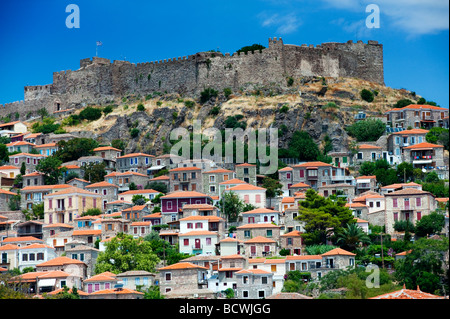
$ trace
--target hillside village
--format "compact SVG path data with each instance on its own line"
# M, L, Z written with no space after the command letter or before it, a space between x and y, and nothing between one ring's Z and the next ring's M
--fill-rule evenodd
M382 148L371 142L358 142L354 152L328 152L329 161L308 161L282 166L271 178L259 174L257 164L241 163L225 168L210 160L194 160L171 157L168 153L157 156L139 152L128 153L110 145L95 146L79 157L84 150L77 144L74 159L48 169L49 165L41 165L62 152L68 152L70 143L83 139L72 134L32 133L30 123L17 121L0 124L0 131L8 155L0 169L0 270L12 283L24 285L18 290L32 297L47 298L75 287L80 298L91 299L117 298L142 299L151 291L165 298L307 298L319 297L316 291L300 294L286 288L296 273L301 283L316 283L329 273L375 264L395 273L395 261L407 257L413 250L392 251L392 247L408 247L410 239L448 237L448 198L423 189L412 174L400 182L384 185L377 178L376 174L362 176L357 169L382 160L395 167L406 164L425 175L448 182L448 151L441 145L427 141L427 135L434 126L448 128L448 109L424 104L411 104L384 112L387 124ZM339 225L339 232L356 228L359 238L354 244L334 238L333 228L325 227L325 241L314 239L307 218L301 214L317 200L347 215L344 225ZM143 248L145 241L162 242L163 254L153 255L148 262L127 261L121 272L114 268L114 260L105 260L109 248L134 241ZM403 224L417 225L421 219L436 212L444 217L445 225L431 233L411 235ZM393 298L406 295L421 298L442 298L433 291L409 290L405 287L382 294L378 298ZM357 249L380 242L390 248L389 255L377 252L363 259ZM444 262L448 268L448 250ZM169 251L176 257L170 260Z

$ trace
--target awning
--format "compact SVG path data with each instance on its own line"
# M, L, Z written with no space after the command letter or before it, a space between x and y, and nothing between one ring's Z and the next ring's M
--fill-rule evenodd
M428 164L432 163L432 162L431 158L430 160L413 160L413 164Z
M359 179L355 182L360 183L370 183L371 180L369 179Z
M158 166L153 166L147 169L148 170L152 170L150 171L156 170L160 170L164 168L166 166L164 165L160 165Z
M51 287L55 286L56 282L56 279L54 278L52 279L45 279L39 280L38 285L38 287L47 287L51 286Z
M421 122L432 122L433 123L437 121L432 120L421 120Z
M411 151L426 150L433 150L433 148L411 148Z

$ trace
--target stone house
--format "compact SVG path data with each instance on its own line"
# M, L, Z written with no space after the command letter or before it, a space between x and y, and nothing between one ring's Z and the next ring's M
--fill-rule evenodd
M336 183L344 183L353 184L354 179L345 168L334 167L333 165L326 163L318 161L313 162L309 162L298 164L293 166L292 179L291 184L294 185L301 182L306 184L315 190L320 186Z
M336 248L321 255L322 257L322 265L329 269L345 269L348 267L355 267L355 258L356 254L347 251L340 248Z
M259 265L258 269L264 270L273 274L272 281L272 294L278 293L282 291L284 283L284 278L286 274L285 258L280 258L270 259L266 258L263 263Z
M73 242L66 243L64 251L65 251L67 256L73 259L82 261L82 262L86 263L87 267L87 275L92 277L95 273L95 266L97 258L99 254L99 250L93 247L85 245L81 242L71 241Z
M102 235L102 230L96 229L77 229L79 230L74 230L72 233L72 239L73 241L77 241L84 242L87 246L92 247L94 247L96 241L101 239Z
M424 169L430 170L435 169L441 167L442 170L445 165L444 158L444 146L425 142L409 146L403 148L403 161L412 164L414 168Z
M227 237L225 238L220 240L219 243L219 250L220 256L224 256L240 254L244 251L243 242L242 240L239 240L235 238Z
M342 198L346 199L347 201L351 201L355 196L355 188L357 188L353 185L342 183L337 183L335 184L330 184L318 187L318 193L322 196L327 198L331 195L335 195Z
M90 182L83 179L78 178L74 178L69 181L66 182L66 184L73 187L77 187L83 189L85 189L86 186L90 185Z
M42 155L50 156L57 152L58 151L58 147L56 143L49 143L45 144L35 145L34 148Z
M112 172L104 176L104 180L109 183L117 185L119 187L118 192L124 192L130 190L130 183L136 185L137 189L143 189L149 180L149 176L136 172L128 171L126 172Z
M369 208L366 204L359 202L356 202L352 203L347 203L345 206L349 208L352 212L354 217L359 218L366 220L368 219Z
M118 280L116 276L118 276L116 274L109 272L104 272L96 275L92 275L88 278L84 280L83 284L84 288L84 291L90 294L101 291L106 290L113 289L116 284L117 284Z
M155 156L149 154L141 153L131 153L116 158L116 167L117 171L122 173L130 171L140 173L146 175L147 173L147 169L152 166L152 162Z
M256 173L257 168L255 164L244 163L242 164L235 165L235 174L236 178L252 185L256 186L257 182Z
M422 105L412 104L401 108L395 108L383 113L386 115L387 121L393 127L407 128L410 127L415 129L422 128L429 129L433 127L444 127L444 119L449 116L448 109L430 105Z
M269 223L259 223L255 224L246 224L236 227L236 238L240 240L247 240L259 236L261 236L275 240L277 242L279 242L280 236L280 226Z
M115 163L116 163L117 158L121 156L121 154L122 150L109 146L106 146L102 147L98 147L93 149L94 155L102 158L105 160L111 161Z
M223 194L224 191L229 189L229 188L243 184L249 184L245 182L236 178L234 178L220 183L219 184L219 198L221 198Z
M213 170L202 172L202 177L203 193L214 196L219 196L220 187L219 189L219 183L224 182L230 180L234 178L234 172L230 170L224 169L217 169Z
M383 195L399 190L409 188L417 189L418 190L422 190L422 186L423 185L412 182L408 182L410 183L396 183L380 187L380 194Z
M297 205L293 205L295 206L290 207L285 210L283 219L282 220L282 224L286 231L290 232L294 230L300 231L304 231L302 222L297 220L296 217L298 216L299 212L299 206Z
M302 232L295 230L294 230L281 235L280 236L280 248L289 250L289 254L292 255L301 255L303 250L303 240L301 236Z
M21 189L21 208L30 210L34 204L39 204L44 201L44 197L45 195L60 191L60 190L67 189L71 188L71 185L58 184L56 185L48 185L30 186L26 186Z
M61 256L64 254L65 244L73 241L73 230L69 229L71 230L66 230L57 232L50 236L46 238L46 243L50 246L54 247L56 252L57 256Z
M14 121L12 122L4 123L0 124L0 131L2 130L6 130L11 131L15 133L26 133L28 130L27 126L24 122L18 121Z
M273 294L273 273L271 272L260 269L243 269L243 270L236 272L237 286L236 290L237 298L242 299L263 299Z
M221 257L219 262L219 266L217 270L217 275L214 275L210 278L208 278L208 289L209 289L216 293L221 292L229 288L236 290L237 286L236 277L235 273L247 267L247 260L244 256L236 254Z
M202 191L202 179L201 168L195 167L180 167L169 170L170 184L170 192L179 191Z
M374 175L370 176L362 176L356 177L355 195L358 196L362 193L369 191L375 192L377 189L377 182L376 177L377 176Z
M414 224L424 216L425 216L436 210L437 206L437 203L434 195L426 191L408 188L385 194L386 202L385 219L386 233L391 234L394 232L393 226L396 221L405 220L409 220Z
M244 240L244 255L248 258L252 258L272 256L278 254L278 246L277 241L273 240L273 239L261 236L257 236L250 239Z
M16 142L11 142L6 144L7 149L9 153L20 152L26 153L30 153L35 147L35 145L31 143L24 141L14 141Z
M291 195L289 191L292 185L293 175L293 168L291 167L285 167L283 168L278 170L278 177L282 185L282 189L285 193L286 197Z
M22 236L20 237L7 237L3 239L0 243L0 246L8 244L12 244L17 246L20 247L24 247L33 244L44 244L43 240L36 238L32 236Z
M212 297L213 293L211 290L207 289L207 268L187 262L178 262L178 263L159 268L159 281L160 291L165 297L170 298L178 297L179 298L197 298Z
M57 257L42 263L36 265L36 271L62 271L67 273L70 275L66 284L69 288L74 286L78 288L82 287L81 283L87 276L87 266L84 262L67 257L61 256L62 257Z
M0 211L9 211L9 203L12 198L17 195L16 193L9 191L4 190L0 188Z
M148 183L160 183L166 185L168 192L170 189L170 177L166 175L161 175L161 176L150 178L148 181Z
M365 144L360 144L356 147L358 148L357 152L354 156L354 163L359 164L363 163L364 162L372 162L377 161L377 160L382 158L382 148L375 145Z
M191 230L193 231L181 232L178 234L179 240L179 252L182 253L191 255L196 254L208 254L215 255L217 251L215 251L218 240L218 233L213 231L205 230Z
M95 183L85 186L85 190L92 192L101 196L101 206L99 207L102 211L106 211L106 203L114 201L118 199L118 186L104 181L96 183Z
M426 130L417 128L415 129L405 130L393 133L388 135L387 140L387 149L389 153L394 155L400 159L401 159L403 152L403 148L406 147L424 142L426 141L426 134L430 131Z
M134 238L140 237L144 237L150 234L152 230L152 223L149 221L143 222L145 221L141 221L137 222L132 222L130 226L129 234L133 235Z
M122 219L124 219L132 221L142 221L144 216L148 215L150 211L147 205L136 205L125 209L123 209L121 213Z
M218 216L220 215L219 208L213 205L209 204L185 204L182 209L179 213L179 219L191 216Z
M31 236L39 239L43 239L43 223L39 221L35 220L29 220L24 222L16 224L17 236L20 237L27 236Z
M291 185L289 189L289 196L294 196L295 194L296 193L301 192L305 193L307 190L311 188L311 186L303 182L298 182L298 183Z
M128 233L132 222L129 220L124 219L120 218L104 218L106 219L101 219L101 238L102 240L114 237L119 233Z
M40 160L46 158L47 156L39 154L21 153L17 153L19 154L9 155L9 163L20 168L23 162L24 163L25 163L26 170L26 174L32 173L32 172L36 171L36 167Z
M332 157L332 163L337 167L341 167L345 168L350 166L350 165L354 163L352 162L353 158L351 154L348 152L329 152L327 155L331 157Z
M23 187L30 186L40 186L45 185L44 178L44 174L39 172L32 172L34 173L27 174L22 176L22 179Z
M127 289L134 290L146 291L150 287L154 285L156 275L147 271L141 270L132 270L134 271L129 271L117 274L116 277L118 281L123 283L123 287Z

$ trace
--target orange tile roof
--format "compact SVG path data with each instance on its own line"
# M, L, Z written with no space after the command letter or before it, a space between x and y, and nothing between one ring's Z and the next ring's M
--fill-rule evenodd
M49 248L54 249L54 247L49 246L45 244L41 244L36 243L22 247L18 248L22 250L24 249L28 249L45 248Z
M286 256L286 260L313 260L322 259L322 256L320 255L299 255L297 256Z
M10 191L8 191L1 189L0 190L0 194L1 194L9 195L14 196L18 194Z
M20 248L19 246L12 244L7 244L5 245L1 245L0 247L0 251L9 250L16 250Z
M186 262L180 262L164 267L158 269L161 270L172 270L191 269L202 269L207 270L208 268L193 264L194 263Z
M17 142L13 142L6 144L7 147L14 146L29 145L37 147L38 146L34 146L36 145L25 141L15 141Z
M263 190L265 191L267 189L260 187L249 184L240 184L235 186L234 186L227 189L225 190L238 191L255 190Z
M256 223L250 223L252 224L247 224L236 227L238 228L237 229L257 228L280 228L280 226L275 225L271 223L260 223L254 224Z
M329 167L333 165L319 161L314 161L312 162L308 162L300 164L295 165L294 167L319 167L324 166Z
M177 198L196 197L210 197L210 196L199 192L193 191L176 191L174 192L173 192L161 197L161 199L172 198Z
M404 189L403 189L385 194L385 196L408 195L424 195L429 194L434 197L434 195L429 192L413 188L406 188Z
M208 210L212 210L217 209L217 207L213 205L207 204L185 204L184 206L183 204L183 209L191 209Z
M132 221L131 226L150 226L153 224L150 221L146 222L143 221L139 222L133 222Z
M400 253L396 254L396 256L405 256L413 251L411 250L407 250L409 251L404 251Z
M180 237L191 236L195 236L210 235L215 236L219 235L215 232L204 230L202 231L192 231L184 233L180 233L179 235Z
M165 180L170 180L170 177L165 175L163 175L150 179L150 181Z
M227 259L244 259L246 258L242 255L238 254L233 254L231 255L222 256L221 255L220 260ZM222 239L221 241L223 241Z
M283 197L281 203L293 203L295 202L295 198L293 197Z
M294 169L291 167L284 167L286 168L279 169L278 172L291 171Z
M212 215L207 216L193 215L194 216L190 216L183 218L179 219L180 221L195 220L203 220L214 221L218 221L225 220L221 217L220 217Z
M242 163L244 164L235 165L235 167L256 167L256 165L247 163Z
M32 157L48 157L45 155L37 154L25 153L21 152L23 153L13 154L15 155L9 155L10 158L13 157L27 156Z
M300 187L298 188L310 188L311 186L305 183L301 182L297 183L293 185L291 185L291 188L295 187L294 188Z
M161 212L157 212L157 213L150 214L143 217L144 218L161 218L162 216Z
M57 295L59 293L65 291L63 290L65 289L61 288L50 292L47 293L50 295ZM77 292L80 296L88 296L89 294L83 291L78 289ZM72 293L72 288L71 288L67 291L70 293Z
M21 242L34 241L38 241L43 242L43 240L37 238L32 236L24 236L20 237L8 237L3 240L2 243L13 242Z
M355 256L357 255L355 254L340 248L335 248L321 255L324 256L342 255Z
M179 168L170 169L169 172L188 171L193 170L201 170L200 168L196 167L177 167Z
M120 193L118 194L121 195L129 195L142 194L159 193L161 192L151 189L142 189L140 190L131 190Z
M57 192L45 195L43 196L47 197L54 196L58 196L68 194L78 194L93 195L100 196L100 194L95 194L97 193L92 192L76 187L71 187Z
M68 169L80 169L80 166L76 165L72 165L68 164L70 165L65 165L61 166L64 167Z
M62 257L57 257L45 262L41 263L35 266L37 267L56 266L60 266L72 264L82 264L87 265L83 262L75 259L68 258L70 257L60 256Z
M89 229L85 230L83 229L73 230L72 236L77 236L94 235L101 235L101 233L102 231L98 229Z
M220 242L243 242L235 238L228 237L219 241Z
M445 146L430 143L426 142L423 142L421 143L404 147L404 149L416 149L437 148L442 148Z
M362 145L358 145L358 149L362 150L365 149L380 149L382 148L375 145L365 144L360 144Z
M237 276L239 274L262 274L260 275L268 274L272 274L272 272L270 272L260 269L246 269L236 272Z
M261 236L257 236L253 238L243 242L245 243L243 244L260 243L276 243L276 241L268 238L266 237Z
M49 228L58 227L73 228L73 226L63 223L55 223L53 224L49 224L42 227L45 228Z
M109 146L105 146L101 147L98 147L92 150L95 152L100 151L102 151L111 150L121 152L122 150Z
M38 190L57 189L61 189L70 188L74 186L63 184L59 184L57 185L49 185L31 186L27 186L23 188L22 187L22 191L34 190Z
M254 258L248 259L248 263L251 264L260 263L264 263L266 259L267 258L263 258L257 257L258 258Z
M271 259L273 258L267 259L263 262L266 264L284 264L286 262L286 258L285 257L283 258L277 258Z
M217 173L233 173L233 171L225 169L220 168L218 169L217 169L209 171L203 172L203 174L210 173L208 174Z
M58 145L55 143L48 143L46 144L36 145L35 148L41 148L50 147L54 147Z
M445 297L432 294L420 291L420 289L418 285L417 290L406 289L404 285L403 289L396 291L384 294L370 298L368 299L445 299Z
M118 186L107 182L105 181L101 181L103 182L99 182L89 185L88 185L84 187L89 188L106 187L113 187L118 188Z
M293 230L293 231L280 235L282 237L301 237L301 232L297 230Z
M409 129L411 130L406 130L392 133L392 134L397 135L401 135L418 134L426 134L430 131L429 130L421 129Z
M244 214L255 214L272 213L279 213L279 211L277 211L265 208L258 208L248 211L241 213Z
M425 105L411 104L401 108L394 108L390 110L385 112L385 114L389 112L398 111L402 111L406 109L424 109L437 110L448 111L448 109L440 107L429 105Z
M39 275L38 277L39 279L52 278L66 278L72 275L68 273L60 270L55 270L53 271L46 271Z
M97 275L95 275L89 278L84 280L84 282L88 283L91 282L95 282L112 281L117 281L117 278L114 276L110 276L103 273Z
M4 166L0 166L0 170L8 170L15 169L20 170L20 168L12 165L2 165Z
M140 211L144 209L147 205L143 204L145 205L138 205L127 208L123 210L122 211L122 212L135 211Z
M112 294L137 294L142 295L145 293L141 292L140 292L126 288L123 288L119 289L106 289L94 292L89 295L95 295Z
M124 156L117 157L117 159L133 157L140 156L150 157L154 157L155 156L143 153L129 153L131 154L122 155Z
M247 184L247 183L239 179L235 178L219 183L220 185L237 184Z
M235 267L231 267L229 268L219 268L218 270L219 272L228 271L239 271L243 269L240 266L239 268Z
M359 176L355 178L358 179L376 179L376 176L375 175L369 176L365 176L365 175L363 176Z

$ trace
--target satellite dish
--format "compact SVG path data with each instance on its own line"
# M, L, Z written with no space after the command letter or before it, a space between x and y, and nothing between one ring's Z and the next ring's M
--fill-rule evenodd
M427 171L424 167L422 170L423 173L426 173Z

